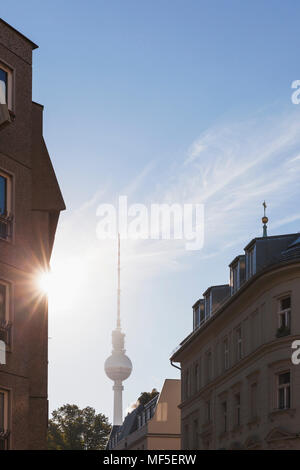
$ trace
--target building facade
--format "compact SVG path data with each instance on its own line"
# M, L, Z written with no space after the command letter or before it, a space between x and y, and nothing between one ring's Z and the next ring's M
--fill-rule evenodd
M47 389L47 351L48 337L47 316L48 312L47 300L38 289L38 276L48 268L60 211L66 208L64 203L42 134L43 107L32 101L32 52L37 46L5 22L0 19L0 342L5 348L5 364L0 364L0 449L46 449L48 412Z
M247 245L243 254L236 257L230 265L230 284L210 287L193 307L193 331L179 346L170 359L172 363L180 363L182 388L181 416L182 426L182 449L300 449L300 365L294 365L291 359L293 340L300 340L300 235L296 234L268 237L264 226L264 237L254 239Z
M176 450L180 450L180 412L178 406L180 402L181 389L180 380L166 379L161 392L145 405L140 404L130 413L126 416L122 426L113 426L107 448L111 450L168 450L172 449Z

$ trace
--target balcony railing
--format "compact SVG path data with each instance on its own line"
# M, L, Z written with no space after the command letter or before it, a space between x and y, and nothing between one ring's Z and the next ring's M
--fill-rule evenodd
M1 430L0 428L0 450L9 450L9 439L10 431L6 430Z
M0 239L9 240L13 239L12 238L13 220L13 215L9 213L0 213Z
M290 327L286 325L283 325L277 329L276 336L278 338L283 337L289 335L290 335Z

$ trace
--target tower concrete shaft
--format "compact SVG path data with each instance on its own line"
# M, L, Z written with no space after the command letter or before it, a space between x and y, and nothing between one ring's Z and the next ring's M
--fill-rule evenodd
M121 425L123 420L122 403L123 381L129 377L132 371L132 364L130 359L125 355L124 342L125 335L121 330L120 301L120 236L118 236L118 280L117 303L117 327L112 333L112 354L105 362L105 371L107 375L114 383L113 387L114 395L113 425Z
M114 393L114 401L113 420L113 424L116 425L122 425L123 419L123 406L122 393L124 388L122 384L122 381L118 380L114 381L113 389Z

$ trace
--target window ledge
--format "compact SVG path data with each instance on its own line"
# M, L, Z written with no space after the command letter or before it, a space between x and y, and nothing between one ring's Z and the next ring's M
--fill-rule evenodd
M296 409L292 408L286 408L284 409L275 409L271 412L269 414L269 419L272 423L278 416L287 415L291 417L292 417L295 415L296 411Z

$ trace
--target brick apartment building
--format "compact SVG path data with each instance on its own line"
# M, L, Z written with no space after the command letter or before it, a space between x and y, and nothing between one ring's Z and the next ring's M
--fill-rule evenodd
M52 249L60 211L66 209L42 135L43 106L32 101L32 51L37 48L35 44L2 20L0 20L0 339L6 348L6 364L0 365L0 449L44 449L46 445L48 411L47 390L47 345L48 341L47 320L47 299L39 292L36 281L38 272L47 269Z

